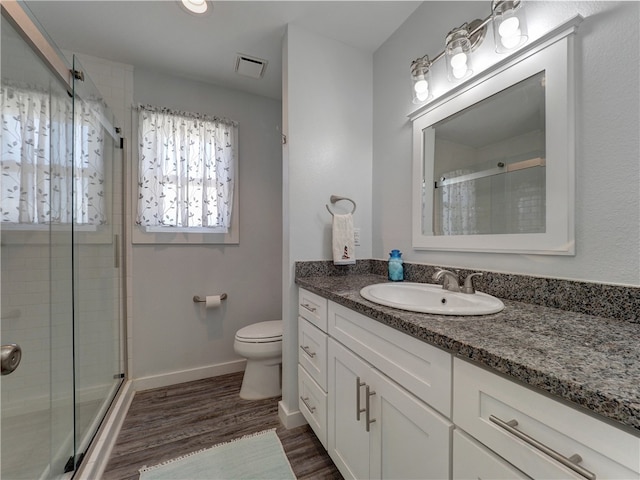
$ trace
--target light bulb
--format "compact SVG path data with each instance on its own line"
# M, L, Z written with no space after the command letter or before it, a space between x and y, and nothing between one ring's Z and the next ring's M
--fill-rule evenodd
M427 99L429 95L428 90L423 91L425 92L417 92L416 90L416 99L421 102L427 100Z
M453 70L455 70L462 69L466 71L467 60L467 56L464 52L460 52L451 57L450 63ZM461 77L456 77L459 78Z
M509 36L505 36L501 37L501 44L507 49L511 49L516 47L520 44L521 38L521 32L518 28L513 35Z
M461 79L464 78L467 73L467 70L466 66L462 68L454 68L452 69L452 73L453 77L457 79Z
M428 92L428 82L423 78L417 81L414 85L414 89L417 95L418 94Z
M520 36L519 23L519 18L515 17L508 18L502 21L498 29L499 34L502 38L516 36Z

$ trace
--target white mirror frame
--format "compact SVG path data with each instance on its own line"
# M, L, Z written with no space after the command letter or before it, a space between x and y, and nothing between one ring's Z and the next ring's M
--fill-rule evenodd
M574 34L583 17L577 16L504 60L499 62L443 96L413 112L409 117L413 122L413 205L412 244L414 249L449 251L564 255L575 255L574 220L575 194L575 165ZM546 74L546 229L545 233L523 234L439 235L423 234L423 221L432 222L433 184L433 168L425 168L424 130L441 120L544 70ZM425 184L424 198L429 199L427 219L423 220L423 179Z

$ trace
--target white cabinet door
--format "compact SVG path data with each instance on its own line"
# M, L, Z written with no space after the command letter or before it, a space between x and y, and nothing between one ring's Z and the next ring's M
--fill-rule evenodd
M423 402L372 368L370 382L375 394L371 396L371 415L374 422L370 424L371 436L371 478L392 480L401 479L450 479L451 434L453 425Z
M453 425L442 416L339 343L330 338L328 347L329 367L329 387L328 436L329 454L345 478L366 479L370 478L395 480L400 479L450 479L451 437Z
M361 384L367 381L370 369L369 365L332 339L329 339L328 350L329 367L328 372L328 395L329 399L328 418L328 437L329 455L345 478L364 479L370 478L369 467L369 436L365 427L365 414L363 410L365 405L365 390Z
M455 430L453 434L453 480L477 480L506 479L526 480L530 478L507 462L490 451L488 449L467 436L459 430Z

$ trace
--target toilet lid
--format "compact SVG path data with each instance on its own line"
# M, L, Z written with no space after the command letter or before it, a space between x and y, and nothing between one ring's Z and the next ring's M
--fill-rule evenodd
M270 342L280 340L282 339L282 320L276 320L274 321L269 321L261 322L246 326L237 331L236 336L237 339L243 341L250 341L254 343L259 342Z

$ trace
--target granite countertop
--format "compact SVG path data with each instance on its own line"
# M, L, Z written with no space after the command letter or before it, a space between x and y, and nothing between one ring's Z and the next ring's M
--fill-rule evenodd
M386 282L386 276L363 274L361 275L300 277L295 280L299 286L419 339L446 350L462 358L471 360L614 421L635 435L640 436L640 332L639 325L620 320L594 316L504 299L505 309L500 313L483 316L455 317L408 312L376 304L364 299L359 293L360 288L371 284Z

